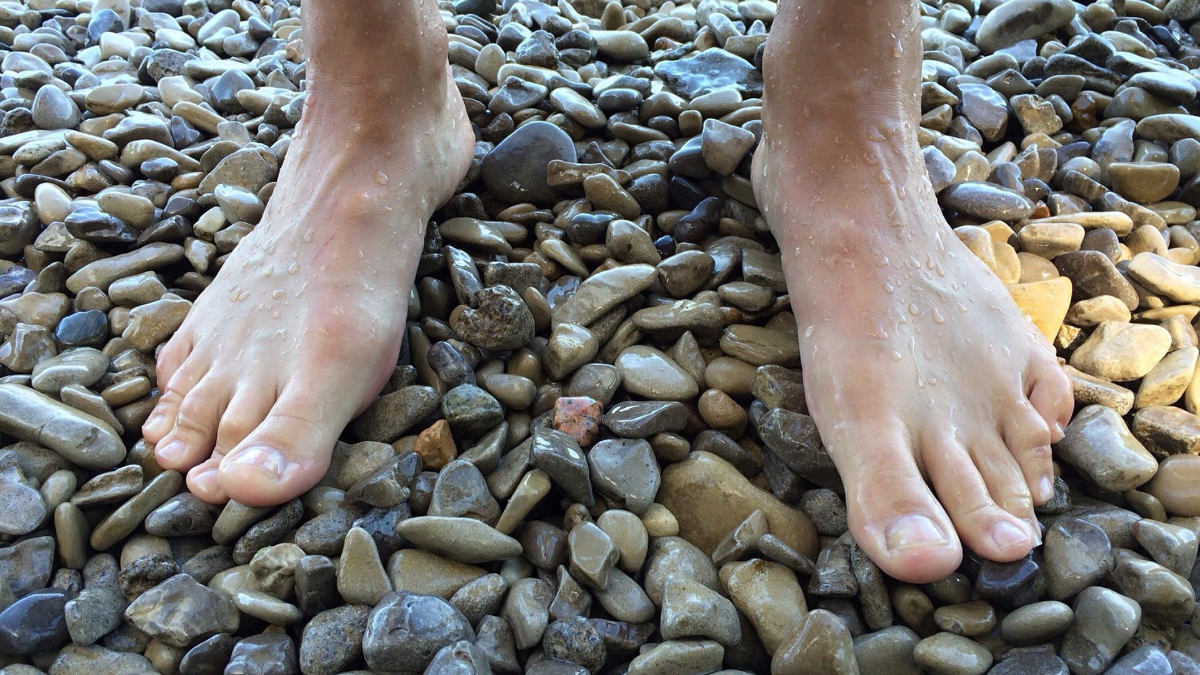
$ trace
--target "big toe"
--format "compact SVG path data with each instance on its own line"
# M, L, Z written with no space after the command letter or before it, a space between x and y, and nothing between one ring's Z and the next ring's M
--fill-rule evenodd
M346 419L328 414L329 406L313 400L310 394L294 388L282 396L259 426L221 460L216 478L221 488L231 499L250 506L270 506L285 502L302 494L314 486L325 473L338 434L348 421L349 413L345 414Z
M879 433L872 426L872 433L838 444L847 451L830 448L845 484L850 526L857 542L884 572L899 580L914 583L924 583L946 578L962 561L962 550L950 520L927 486L917 466L909 443L902 433Z

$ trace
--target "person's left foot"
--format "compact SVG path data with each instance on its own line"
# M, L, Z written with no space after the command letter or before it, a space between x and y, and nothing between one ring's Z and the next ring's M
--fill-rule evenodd
M756 198L778 241L799 333L808 408L844 481L850 528L857 542L886 573L905 582L931 582L951 574L962 560L961 542L988 559L1012 562L1041 541L1033 505L1052 498L1051 442L1060 439L1073 405L1070 384L1045 339L1024 316L996 277L961 242L942 217L910 132L870 141L871 124L856 129L853 115L810 121L777 113L764 124L766 134L754 158L753 174ZM855 144L862 148L861 162L844 161ZM822 167L811 175L787 170L795 166Z

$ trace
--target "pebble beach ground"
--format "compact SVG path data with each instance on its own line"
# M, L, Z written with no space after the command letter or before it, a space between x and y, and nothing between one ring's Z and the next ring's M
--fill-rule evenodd
M1200 342L1193 324L1200 312L1200 46L1200 0L965 0L922 3L921 143L930 179L950 224L1057 349L1073 382L1078 412L1055 449L1055 498L1038 510L1045 543L1020 562L997 564L969 554L955 575L920 587L888 579L849 537L840 481L807 410L780 254L756 206L748 175L760 131L761 52L777 8L770 0L441 2L455 80L476 130L475 161L462 187L428 226L399 365L376 402L346 429L320 486L279 508L212 507L187 492L181 474L161 469L138 431L159 396L153 357L241 239L259 223L304 104L305 50L299 7L284 0L33 0L0 3L0 644L0 675L333 675L339 673L705 675L709 673L940 675L1194 675L1200 672L1197 553L1200 530Z

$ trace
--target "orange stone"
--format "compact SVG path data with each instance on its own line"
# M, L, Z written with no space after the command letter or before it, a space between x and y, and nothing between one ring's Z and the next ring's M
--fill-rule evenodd
M598 401L589 397L559 397L555 403L553 427L571 437L582 446L586 447L595 442L599 434L601 418L603 407Z
M458 451L447 421L443 419L437 421L418 435L415 445L414 450L421 458L425 469L438 470L457 457Z

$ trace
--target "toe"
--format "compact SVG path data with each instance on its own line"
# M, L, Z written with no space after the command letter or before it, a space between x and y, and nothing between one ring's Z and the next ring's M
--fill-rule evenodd
M262 423L222 460L218 475L220 485L231 499L252 506L267 506L282 503L302 494L318 482L327 469L334 443L353 412L344 399L329 397L319 388L300 384L289 384Z
M922 440L922 454L928 474L964 545L986 558L1003 562L1016 560L1027 554L1034 544L1029 532L1029 525L996 504L970 453L947 432Z
M193 351L193 347L190 331L181 331L175 333L168 342L163 345L159 350L156 357L156 381L162 383L169 383Z
M1040 531L1033 508L1033 500L1027 483L1020 466L1008 447L998 435L993 434L988 437L969 445L970 453L992 500L997 506L1024 523L1035 545L1040 543Z
M944 578L955 570L961 562L962 552L950 520L927 486L914 460L910 442L904 433L880 433L875 426L864 426L862 433L849 435L838 444L844 451L830 448L846 488L849 522L856 540L881 569L894 578L911 583L924 583Z
M276 401L277 391L273 386L259 386L244 386L235 394L220 420L215 441L214 454L220 456L227 454L237 446L262 423Z
M222 378L211 374L184 397L178 408L173 427L156 447L156 457L161 467L183 471L187 470L200 463L212 453L218 425L228 401L228 381Z
M220 486L217 479L220 460L220 456L215 456L194 467L188 472L186 481L189 489L196 496L207 502L215 504L222 504L228 501L229 497Z
M208 361L198 358L189 358L182 365L175 369L169 378L157 380L162 384L160 399L142 427L143 435L147 442L157 445L174 427L180 406L188 395L201 381L208 372ZM159 372L163 373L160 361Z
M1038 359L1030 368L1030 372L1026 374L1027 392L1029 401L1042 417L1051 431L1051 442L1058 442L1063 436L1063 432L1070 420L1074 407L1074 401L1072 387L1069 379L1055 359L1047 357Z
M1041 415L1029 403L1025 402L1007 416L1004 422L1003 435L1005 444L1019 466L1027 486L1036 504L1042 504L1051 499L1054 493L1051 443L1051 432Z

